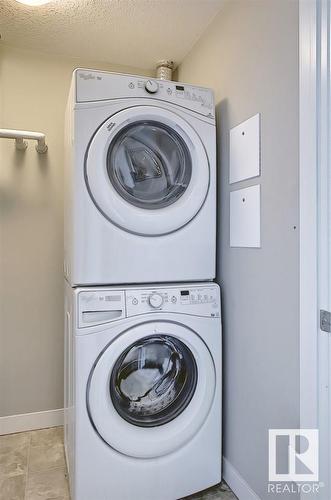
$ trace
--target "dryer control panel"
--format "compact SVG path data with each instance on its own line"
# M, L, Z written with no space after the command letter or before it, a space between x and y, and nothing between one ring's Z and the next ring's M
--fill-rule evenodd
M79 328L103 324L129 317L154 313L174 313L213 318L220 318L221 310L219 288L217 284L211 284L172 286L166 288L157 286L152 288L146 287L128 287L124 289L99 287L100 289L78 290L78 324Z
M85 69L76 69L74 83L76 88L74 93L77 103L92 102L94 101L133 98L155 99L178 105L196 112L210 118L214 118L215 114L214 107L214 98L213 91L207 88L171 81L132 75L112 73Z

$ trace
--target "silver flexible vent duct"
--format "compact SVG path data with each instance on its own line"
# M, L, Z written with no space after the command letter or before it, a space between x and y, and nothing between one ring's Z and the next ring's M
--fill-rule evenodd
M169 60L160 60L156 65L156 77L157 79L166 80L172 80L172 72L174 68L174 62Z

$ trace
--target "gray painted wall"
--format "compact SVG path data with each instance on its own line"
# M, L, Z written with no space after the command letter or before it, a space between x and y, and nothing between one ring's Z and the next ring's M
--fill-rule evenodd
M224 338L224 455L262 500L267 498L268 448L268 428L295 428L299 426L299 258L298 165L299 161L298 56L298 2L286 0L237 1L231 0L224 8L178 69L178 80L212 87L215 91L217 106L219 161L219 237L218 276L223 292ZM262 178L243 182L230 186L228 182L229 168L229 129L258 112L262 114ZM231 190L261 182L262 249L230 249L229 244L229 194Z

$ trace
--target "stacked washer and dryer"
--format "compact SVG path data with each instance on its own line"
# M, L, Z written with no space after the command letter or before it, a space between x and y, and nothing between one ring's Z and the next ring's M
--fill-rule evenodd
M74 72L66 113L65 215L65 445L72 500L176 500L209 487L221 481L221 313L219 287L215 284L216 178L215 115L212 90L174 82L127 75L79 69Z

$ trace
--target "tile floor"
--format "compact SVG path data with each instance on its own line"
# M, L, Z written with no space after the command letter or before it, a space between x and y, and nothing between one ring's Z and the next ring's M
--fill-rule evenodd
M225 482L222 483L214 487L204 491L191 496L185 498L185 500L237 500L237 498Z
M56 427L47 429L0 436L0 500L70 500L66 475L63 440L63 427ZM198 494L186 498L186 500L235 500L236 498L226 484L222 484Z
M69 500L69 492L65 474L66 472L63 441L63 427L56 427L47 429L0 436L0 500Z

